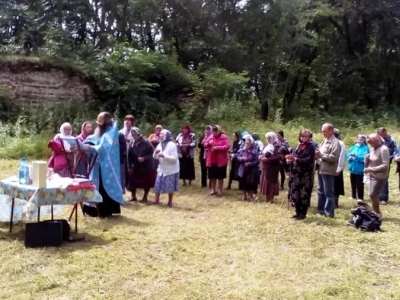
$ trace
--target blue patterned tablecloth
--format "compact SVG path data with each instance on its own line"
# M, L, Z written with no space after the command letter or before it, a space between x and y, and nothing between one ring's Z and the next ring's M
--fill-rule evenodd
M20 185L17 177L5 178L7 179L0 180L0 195L6 195L0 198L0 211L10 211L12 198L16 199L14 207L14 214L17 219L33 218L36 213L38 207L53 205L71 205L77 202L83 202L88 201L97 203L101 203L103 201L101 196L97 189L93 190L83 189L71 191L67 191L66 189L58 188L41 188L39 189L31 185Z

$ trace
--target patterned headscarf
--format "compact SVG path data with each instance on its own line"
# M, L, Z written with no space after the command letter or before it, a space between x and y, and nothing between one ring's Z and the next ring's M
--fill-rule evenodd
M132 131L136 132L139 136L142 136L141 130L137 127L132 127L131 129L131 133Z
M164 143L168 143L166 142L172 141L172 134L169 130L165 129L164 128L161 132L161 133L163 136L162 140L160 140Z

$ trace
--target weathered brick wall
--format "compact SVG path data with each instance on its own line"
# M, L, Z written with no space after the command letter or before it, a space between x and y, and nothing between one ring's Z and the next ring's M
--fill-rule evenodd
M13 98L23 101L34 103L48 102L46 101L56 102L64 100L75 100L86 101L92 98L92 87L87 83L80 76L68 74L62 70L56 69L38 70L23 68L19 73L16 69L10 70L7 68L0 68L0 87L3 90L7 90Z

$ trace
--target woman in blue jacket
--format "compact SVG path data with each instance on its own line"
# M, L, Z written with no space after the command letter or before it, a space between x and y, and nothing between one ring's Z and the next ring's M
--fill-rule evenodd
M363 135L358 135L356 144L347 151L346 158L348 164L348 168L350 173L350 178L352 194L352 199L357 200L363 200L364 196L364 181L363 183L364 175L364 161L365 155L369 154L369 149L366 143L366 137Z

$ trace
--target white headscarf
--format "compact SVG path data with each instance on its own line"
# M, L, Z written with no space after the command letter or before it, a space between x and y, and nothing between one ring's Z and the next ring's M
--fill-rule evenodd
M69 138L73 137L72 135L72 127L70 123L66 122L64 123L60 126L60 127L59 131L61 132L57 134L54 138L55 139L59 137L62 138ZM71 128L71 132L68 136L65 132L65 128L68 127L70 127Z
M269 152L272 154L273 154L275 150L274 144L277 140L277 137L275 133L273 132L267 132L265 135L265 136L267 140L267 144L264 148L262 152L263 154L267 154L265 153ZM268 137L270 137L270 141L268 143Z
M72 127L70 123L66 122L60 126L60 133L56 134L54 138L55 141L58 138L62 138L60 139L67 138L73 138L72 131ZM65 150L70 150L71 146L70 145L67 141L63 141L64 146ZM71 132L68 136L65 132L65 127L69 127L71 128Z

